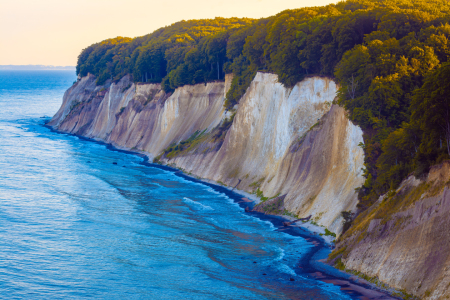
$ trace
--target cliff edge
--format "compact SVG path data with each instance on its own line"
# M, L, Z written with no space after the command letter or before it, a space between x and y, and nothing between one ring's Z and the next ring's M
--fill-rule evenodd
M448 216L450 212L450 161L446 161L439 165L432 167L426 178L422 179L417 179L412 175L404 181L396 191L383 196L369 209L360 215L354 220L354 224L340 239L334 252L331 256L332 261L339 267L348 271L365 274L370 280L379 281L407 293L425 299L449 299L450 281L450 231L450 220Z
M223 104L233 76L227 74L225 82L216 82L180 87L171 94L166 94L159 84L134 84L127 75L116 83L107 82L104 86L96 86L94 76L90 75L82 78L65 93L61 108L48 124L57 130L103 141L122 149L138 151L160 162L180 168L199 177L212 180L257 195L264 202L282 198L268 213L285 214L301 217L312 215L315 222L338 234L342 229L341 212L356 209L357 197L354 189L362 185L363 150L357 145L363 141L361 129L347 120L344 109L332 104L337 92L337 85L331 79L316 77L308 78L291 88L285 88L274 74L258 73L237 106L233 111L225 111Z
M165 163L174 165L203 178L207 178L248 192L258 194L264 202L285 195L284 200L267 212L282 214L286 212L297 217L312 215L315 222L339 233L342 227L341 211L355 210L357 201L355 189L362 184L363 150L357 145L363 141L361 130L349 122L345 115L345 111L332 103L336 95L337 87L332 80L316 77L310 78L298 83L290 90L279 83L275 74L258 73L241 100L232 124L220 145L216 146L217 142L206 139L188 152L174 157L162 157ZM205 150L204 144L210 144Z

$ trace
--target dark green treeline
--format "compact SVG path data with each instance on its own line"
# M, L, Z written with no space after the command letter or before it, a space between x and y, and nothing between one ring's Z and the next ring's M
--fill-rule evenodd
M337 102L348 110L350 119L364 130L365 170L366 183L358 191L360 200L359 207L365 209L382 194L397 187L401 180L413 172L418 176L425 174L430 166L450 157L450 125L449 121L450 67L447 63L450 53L449 3L444 0L415 1L409 0L350 0L327 6L287 10L269 18L257 20L232 18L224 19L182 21L156 31L148 35L132 39L119 37L95 44L83 50L78 59L77 74L84 76L91 73L97 76L97 83L102 84L109 79L116 81L126 74L132 74L135 82L161 82L164 90L169 92L180 86L223 79L227 72L235 75L226 100L226 107L231 110L245 92L257 71L265 71L277 74L281 83L290 88L307 76L327 76L335 78L340 87Z

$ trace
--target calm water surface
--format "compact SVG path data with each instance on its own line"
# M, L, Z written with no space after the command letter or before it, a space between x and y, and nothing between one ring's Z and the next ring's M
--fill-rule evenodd
M62 71L0 71L0 299L77 299L81 298L116 299L351 299L339 287L316 280L297 270L298 260L314 246L301 237L294 237L275 230L273 224L248 215L225 194L203 184L189 181L163 169L142 165L142 159L136 156L110 150L106 146L67 135L52 132L42 125L59 109L63 94L76 78L74 72Z

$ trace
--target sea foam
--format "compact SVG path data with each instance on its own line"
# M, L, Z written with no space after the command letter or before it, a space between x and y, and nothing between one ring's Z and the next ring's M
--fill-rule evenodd
M184 196L183 201L188 204L192 204L196 207L202 210L215 210L211 207L206 205L204 205L201 203L193 200L186 197L185 198Z

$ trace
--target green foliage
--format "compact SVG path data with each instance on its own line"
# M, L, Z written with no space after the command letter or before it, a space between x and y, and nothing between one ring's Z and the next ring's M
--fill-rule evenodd
M229 35L241 27L255 22L250 19L228 18L230 19L216 18L215 19L182 21L160 29L148 35L132 39L120 37L103 41L90 46L82 51L78 58L77 69L77 75L86 76L89 72L97 77L97 84L103 84L109 79L116 81L128 73L132 74L135 82L163 82L166 91L182 85L224 79L223 65L226 61L226 45Z
M345 233L350 227L351 226L353 221L354 215L351 211L342 211L341 214L344 220L343 223L343 233Z
M235 67L233 68L235 76L233 77L232 84L226 95L226 100L224 106L228 109L233 109L234 105L238 104L240 99L245 93L247 89L250 85L256 74L256 70L248 66L248 68L242 70L241 68L246 66L245 63L239 64L239 58L236 65L241 67L239 69ZM242 59L242 55L240 58Z
M282 215L287 216L294 218L298 218L299 217L294 214L295 213L290 212L286 209L284 209L282 213Z
M162 155L170 159L178 155L183 153L187 153L195 148L195 146L199 144L202 140L202 139L205 135L206 131L206 128L203 132L197 131L193 134L186 140L182 141L178 144L174 143L164 150L161 156L157 157L158 158L154 161L156 162L161 160Z
M440 143L446 144L447 139L442 131L425 130L424 125L433 123L425 116L430 112L430 103L426 104L423 100L436 86L421 87L435 70L441 70L441 63L448 61L448 47L449 27L444 11L449 11L449 4L438 1L426 2L418 1L378 1L371 6L384 5L378 7L376 30L364 36L364 42L347 51L335 68L335 76L341 86L338 103L347 109L351 120L362 127L364 131L365 171L366 182L362 188L358 189L360 201L359 207L363 209L368 207L382 194L397 187L404 178L414 171L419 175L427 171L430 164L435 163L440 154L441 160L446 158L443 150L439 151ZM437 82L437 77L444 78L445 74L438 74L431 81ZM440 112L444 112L444 106L441 102ZM429 143L424 143L423 139L428 139ZM392 8L390 12L384 6ZM445 120L442 114L438 118ZM370 5L360 1L364 5Z
M337 258L335 265L334 264L335 268L336 268L343 271L345 270L345 266L342 261L340 257L338 260Z
M225 136L232 124L236 113L233 113L229 118L227 117L220 126L219 126L214 130L214 134L212 140L213 142L222 141L225 139Z
M121 92L123 93L127 91L132 85L131 83L129 84L123 88ZM102 89L101 92L103 89L102 87Z
M268 199L263 200L256 206L260 208L267 214L280 215L287 215L292 216L287 210L283 209L283 200L282 198L272 201L268 202Z
M257 196L258 197L259 197L262 202L264 202L268 200L269 198L270 197L265 197L263 193L264 192L260 190L259 187L258 187L255 193Z
M416 130L417 134L422 133L416 157L416 162L419 166L423 164L428 165L442 159L448 159L450 155L450 85L449 81L450 75L450 63L445 63L428 77L421 88L415 91L411 107L412 115L411 120L412 126L416 126Z
M337 248L333 251L332 251L328 257L328 261L330 261L334 259L339 258L343 256L346 250L346 247L344 247L337 249Z
M330 231L326 228L325 229L325 236L331 236L336 237L336 234Z
M258 189L258 191L260 186L261 186L265 179L265 177L260 178L258 181L256 181L254 182L249 185L249 187L253 187Z
M338 103L346 108L349 118L364 130L365 174L366 181L358 191L361 210L369 207L379 196L396 187L411 172L420 175L426 172L431 164L450 158L449 91L450 67L447 63L450 53L450 27L449 23L450 4L443 0L348 0L322 7L312 7L283 11L274 16L258 20L232 18L224 19L182 21L160 29L148 35L132 39L119 37L95 44L83 50L78 59L77 74L84 76L91 73L97 76L97 84L117 80L127 74L132 74L134 82L161 82L163 90L170 92L179 86L225 79L226 72L235 74L226 97L225 108L232 109L246 92L257 71L276 73L280 82L289 88L304 78L311 75L334 76L339 86ZM216 139L223 138L229 124L225 121ZM172 151L179 151L185 146L177 145Z

